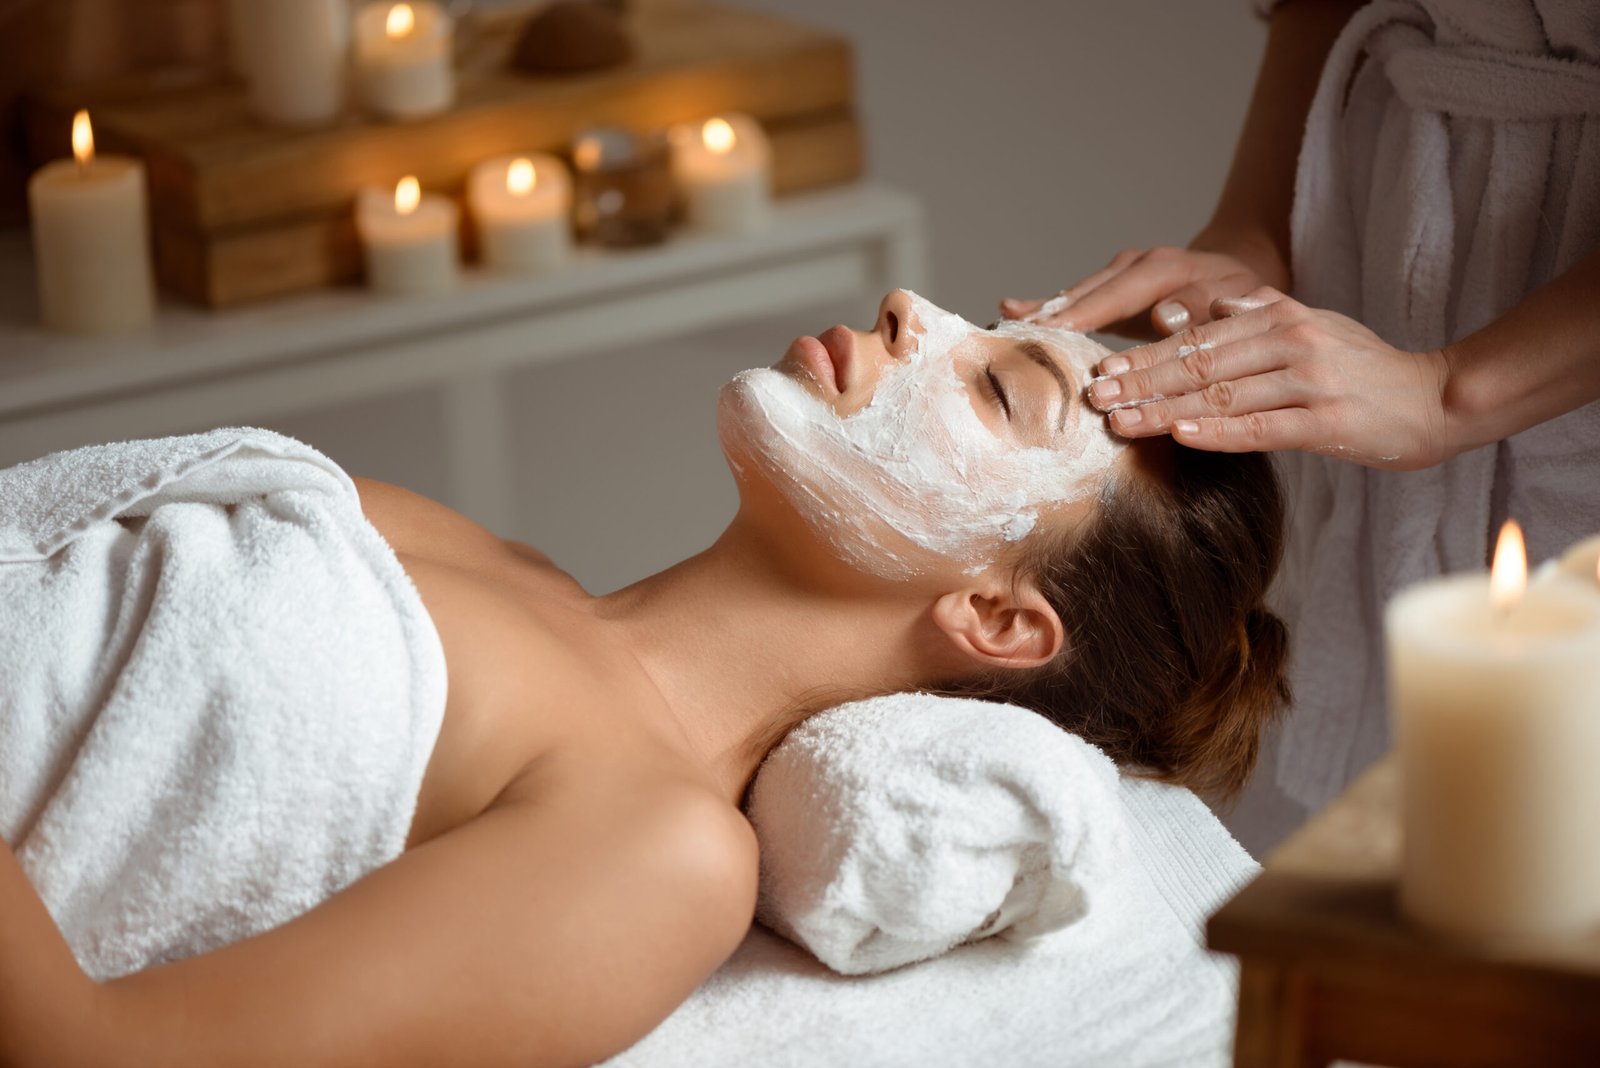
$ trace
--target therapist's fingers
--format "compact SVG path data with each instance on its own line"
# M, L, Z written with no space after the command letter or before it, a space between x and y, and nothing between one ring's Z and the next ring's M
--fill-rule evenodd
M1058 318L1062 321L1055 324L1083 332L1100 330L1113 325L1141 319L1146 311L1192 280L1185 251L1161 248L1143 252L1112 274L1108 268L1099 284L1079 294L1074 293L1071 305Z
M1305 408L1288 408L1233 417L1175 421L1171 432L1173 438L1182 444L1193 448L1224 452L1277 451L1309 448L1309 443L1318 439L1314 415Z
M1245 295L1259 288L1259 280L1251 271L1241 270L1185 285L1151 308L1150 321L1158 336L1170 336L1190 326L1197 326L1231 313L1238 306L1224 302L1231 300L1247 300ZM1218 308L1230 310L1219 315Z
M1001 311L1007 318L1026 319L1043 325L1080 330L1091 329L1075 325L1070 309L1081 299L1135 263L1145 253L1144 249L1127 249L1121 251L1105 266L1060 291L1053 297L1036 300L1020 300L1009 298L1001 301Z
M1226 390L1230 383L1281 369L1285 366L1283 347L1271 331L1205 347L1181 344L1174 357L1117 375L1097 377L1090 385L1087 397L1096 408L1105 411L1198 392L1208 389Z
M1309 394L1303 382L1288 372L1280 370L1233 379L1222 379L1198 391L1110 411L1110 424L1113 430L1126 437L1142 437L1169 432L1177 422L1237 416L1305 406Z
M1121 376L1171 361L1188 357L1270 332L1275 326L1276 317L1261 308L1252 312L1188 328L1169 338L1125 349L1101 359L1096 371L1097 376Z

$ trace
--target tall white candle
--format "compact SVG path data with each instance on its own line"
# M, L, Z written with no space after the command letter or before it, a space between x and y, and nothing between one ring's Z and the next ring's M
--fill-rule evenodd
M349 37L347 8L343 0L251 0L233 8L231 26L238 36L238 60L249 82L251 108L257 116L269 122L291 126L314 125L328 122L338 115L345 100L345 71Z
M763 228L770 220L770 146L760 126L747 115L731 114L673 130L673 170L683 196L688 222L694 229L723 232L745 231Z
M1386 612L1392 714L1401 769L1403 842L1399 899L1403 912L1425 926L1460 937L1572 933L1600 925L1600 852L1595 838L1600 812L1600 594L1576 583L1541 583L1528 588L1519 535L1507 535L1497 551L1495 574L1454 576L1420 584L1395 597Z
M564 163L552 156L537 154L519 157L505 156L484 161L472 169L468 186L469 208L476 226L484 264L494 269L509 271L541 271L559 267L568 259L571 247L571 181Z
M455 286L457 279L459 213L454 201L445 196L421 193L416 178L407 176L392 190L370 187L359 193L355 220L364 248L369 286L376 291L395 294L421 294L443 292Z
M414 0L408 3L377 2L364 6L357 15L355 29L355 58L363 100L370 111L381 116L403 119L417 118L445 110L453 103L455 92L453 57L453 19L433 0Z
M86 111L75 115L72 136L75 160L48 163L31 178L28 191L42 322L51 329L77 333L101 333L134 328L152 320L155 305L148 235L145 167L138 160L124 156L94 154L92 128Z

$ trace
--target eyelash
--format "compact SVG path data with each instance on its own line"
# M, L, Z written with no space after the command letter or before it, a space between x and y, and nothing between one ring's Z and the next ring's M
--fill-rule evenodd
M997 378L993 372L991 364L985 368L985 383L989 392L1002 408L1008 421L1013 417L1010 403L1001 389Z

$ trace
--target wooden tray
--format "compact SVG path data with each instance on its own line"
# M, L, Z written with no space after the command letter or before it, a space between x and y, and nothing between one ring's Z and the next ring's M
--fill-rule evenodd
M254 227L233 227L208 236L157 221L155 236L156 269L163 285L191 302L213 307L224 307L283 294L360 279L364 266L351 212L339 213ZM772 143L774 191L779 195L855 180L861 172L862 155L858 126L850 112L837 112L816 118L766 125ZM470 231L464 233L464 244L470 245Z
M688 2L641 5L629 16L638 55L628 66L592 75L535 77L510 71L504 61L525 14L480 15L458 45L458 102L450 112L419 121L394 124L353 115L327 128L299 131L267 127L250 116L242 85L222 82L158 90L147 84L57 91L32 99L27 116L29 150L36 162L67 155L71 112L91 106L98 146L141 156L148 166L160 281L188 299L215 306L341 281L358 273L349 215L355 195L363 185L389 185L411 173L429 190L460 190L472 165L490 156L512 152L564 150L584 127L609 124L648 128L695 120L720 111L744 111L762 122L774 141L774 185L783 193L853 179L861 170L860 141L854 118L851 47L842 37L752 11Z

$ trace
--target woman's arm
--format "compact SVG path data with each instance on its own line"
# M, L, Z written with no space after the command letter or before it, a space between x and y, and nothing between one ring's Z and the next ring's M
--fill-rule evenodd
M1597 251L1539 289L1481 330L1440 350L1416 354L1395 349L1359 323L1333 312L1309 308L1268 289L1243 302L1218 302L1218 320L1158 343L1130 349L1101 361L1101 371L1110 377L1091 386L1089 399L1110 414L1113 429L1129 438L1168 433L1190 447L1227 451L1298 449L1326 453L1371 466L1408 470L1440 463L1466 450L1506 438L1600 398L1600 255Z
M531 1066L589 1064L626 1048L668 1015L739 944L754 912L756 862L753 832L736 811L708 794L662 789L648 796L626 784L562 786L551 775L539 788L411 851L286 925L208 954L156 967L99 988L93 1053L78 1063L126 1066L420 1066L450 1063Z
M0 1067L55 1063L80 1063L74 1042L87 1032L97 987L79 967L74 955L7 843L0 839Z
M1038 321L1082 331L1106 330L1132 337L1160 337L1209 319L1209 302L1220 297L1239 296L1265 285L1289 289L1289 229L1297 160L1305 123L1326 56L1339 33L1364 0L1290 0L1273 11L1265 52L1226 182L1210 221L1186 248L1125 249L1108 266L1062 291L1069 300L1058 312ZM1001 313L1014 317L1037 313L1044 301L1004 301ZM1184 313L1173 317L1174 304Z

